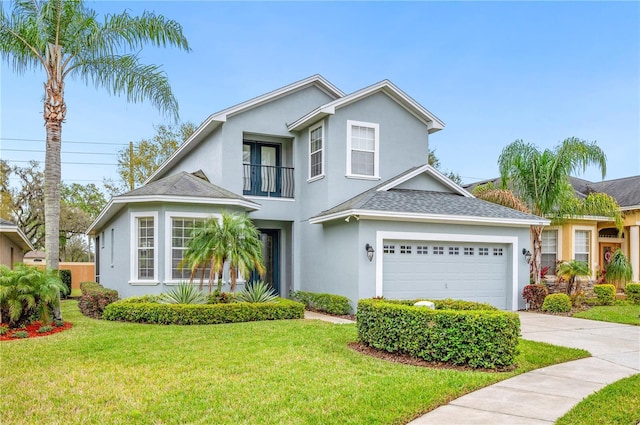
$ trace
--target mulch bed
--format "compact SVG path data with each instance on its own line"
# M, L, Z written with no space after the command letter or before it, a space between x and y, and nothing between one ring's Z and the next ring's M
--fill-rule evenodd
M27 339L25 338L16 338L12 337L13 333L21 331L27 331L29 338L41 337L65 331L72 327L72 323L66 322L61 326L57 327L53 326L52 330L48 332L38 333L37 330L42 326L41 322L37 321L28 325L24 328L18 328L9 330L6 334L0 336L0 341L10 340L14 340Z
M497 369L474 368L467 366L459 366L448 363L440 362L430 362L422 359L416 358L404 353L391 353L373 348L358 342L348 343L348 347L363 354L391 362L421 367L425 367L435 369L449 369L467 372L471 371L482 372L508 372L516 369L518 365L513 365L508 367Z

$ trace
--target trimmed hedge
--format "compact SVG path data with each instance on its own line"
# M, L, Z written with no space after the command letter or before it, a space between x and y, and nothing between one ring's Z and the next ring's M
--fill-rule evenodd
M614 305L615 302L616 288L613 284L597 284L592 287L597 298L598 305Z
M425 299L407 300L385 300L381 298L376 298L376 300L383 300L388 303L395 304L399 304L408 306L412 306L419 301L429 301L433 302L436 310L482 310L499 311L499 309L492 305L487 303L459 300L451 299L429 300Z
M118 292L115 290L105 288L97 282L81 282L80 287L82 294L78 302L78 306L82 314L89 317L99 319L103 318L103 313L106 307L118 300Z
M290 296L294 300L303 303L308 308L326 312L331 314L342 315L350 314L351 310L350 300L346 297L327 293L317 293L301 291L291 292Z
M625 293L627 297L627 300L634 304L640 304L640 283L627 283L625 287Z
M548 295L543 302L541 310L546 312L559 313L565 313L571 310L572 305L570 297L567 294L557 293Z
M59 270L59 276L62 282L68 289L68 290L67 294L61 294L62 297L66 298L70 297L71 292L72 288L72 274L71 270L67 269L63 269Z
M265 303L247 303L243 302L210 304L161 304L150 302L130 302L125 299L108 305L104 311L103 318L107 320L157 324L195 325L231 323L266 320L293 319L300 319L304 317L304 304L284 299L279 299L275 302Z
M405 353L429 361L447 362L456 365L467 365L474 368L496 369L513 365L517 354L518 338L520 334L520 321L517 313L501 311L492 306L488 309L481 309L482 304L451 300L441 300L440 307L465 306L467 310L459 310L439 308L436 300L436 310L410 305L414 301L392 301L381 299L365 299L359 301L357 316L358 337L361 342L372 347L389 352Z
M548 290L545 284L529 284L524 287L523 292L523 297L529 304L529 308L532 310L539 310L543 303L545 298L548 294Z

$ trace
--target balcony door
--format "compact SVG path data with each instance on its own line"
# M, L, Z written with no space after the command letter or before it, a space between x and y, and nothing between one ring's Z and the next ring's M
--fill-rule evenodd
M279 172L281 164L281 145L275 144L244 140L243 145L244 185L243 190L244 195L267 196L281 197L281 177Z

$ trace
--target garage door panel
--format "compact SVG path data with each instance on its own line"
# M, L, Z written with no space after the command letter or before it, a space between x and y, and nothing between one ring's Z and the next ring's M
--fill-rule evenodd
M490 244L449 242L385 240L383 255L383 296L392 299L404 299L427 298L435 299L450 298L482 302L487 302L500 308L506 308L508 273L508 252L506 244Z

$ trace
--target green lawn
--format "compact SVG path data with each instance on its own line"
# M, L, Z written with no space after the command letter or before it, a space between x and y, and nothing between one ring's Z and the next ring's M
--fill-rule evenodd
M585 351L558 347L522 340L518 370L508 373L468 372L407 366L368 357L348 349L347 343L356 339L356 325L336 325L315 321L297 320L197 326L162 326L100 321L80 315L75 301L64 301L63 308L65 319L75 323L71 330L48 337L0 342L0 416L2 423L21 424L48 423L87 424L403 424L423 413L473 390L539 367L587 356Z
M631 305L596 306L584 311L579 312L573 315L574 317L588 319L634 325L640 325L640 305Z
M575 425L606 424L635 425L640 423L640 373L614 383L587 397L556 422L557 425Z

